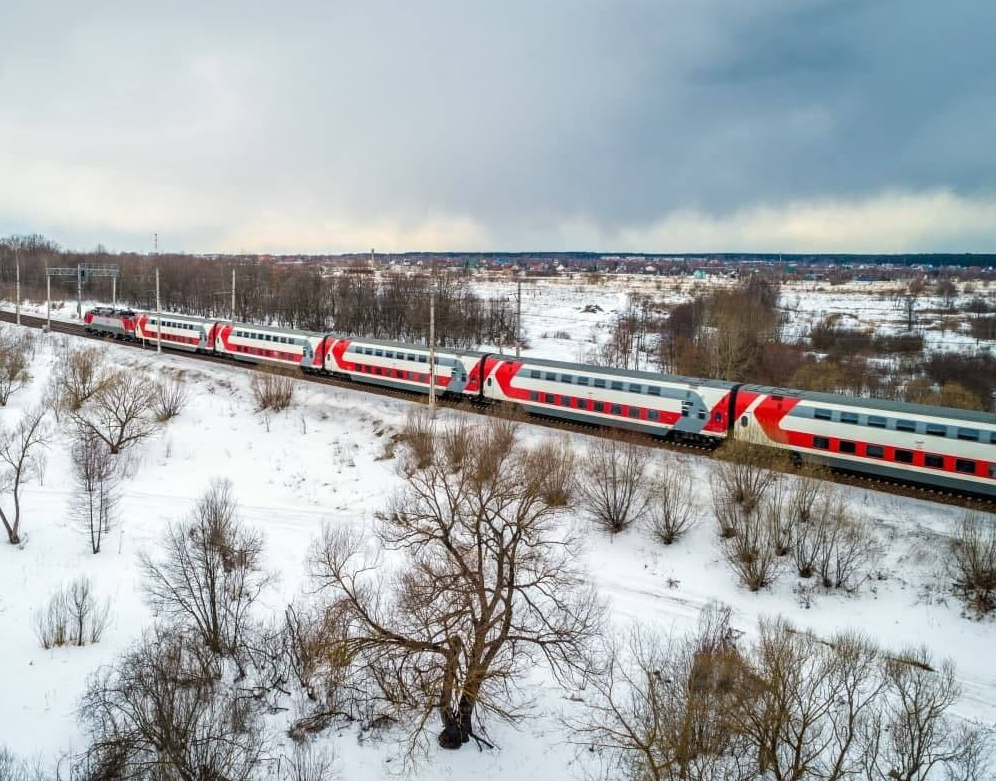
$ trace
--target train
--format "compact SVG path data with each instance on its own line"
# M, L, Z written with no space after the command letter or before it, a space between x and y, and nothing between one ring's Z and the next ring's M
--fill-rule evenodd
M814 463L847 472L992 499L996 498L996 414L718 380L603 367L529 357L518 358L494 352L437 348L432 356L426 346L183 315L101 307L86 312L83 325L89 334L230 358L237 361L288 367L308 373L331 375L356 382L427 394L433 380L437 395L518 406L529 414L642 433L665 439L716 445L730 439L740 439L787 451L795 463Z

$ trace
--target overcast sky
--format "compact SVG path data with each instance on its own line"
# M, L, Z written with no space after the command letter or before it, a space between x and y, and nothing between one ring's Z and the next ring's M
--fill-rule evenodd
M996 2L992 0L437 0L273 2L235 1L2 0L0 15L0 233L40 232L71 248L151 249L153 231L165 250L308 252L431 250L836 251L996 251Z

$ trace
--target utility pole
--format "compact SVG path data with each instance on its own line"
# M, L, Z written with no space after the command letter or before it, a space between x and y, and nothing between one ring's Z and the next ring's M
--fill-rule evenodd
M46 310L47 314L46 318L47 322L45 332L51 332L51 276L46 268L47 301L46 302L47 307Z
M435 328L434 305L434 293L430 293L430 300L429 346L430 381L429 396L430 415L434 415L435 411L435 385L436 381L435 346Z
M112 309L116 309L116 275L112 279Z
M156 309L157 343L157 353L161 353L161 315L159 270L157 266L155 271L156 295Z
M235 285L236 275L235 268L233 265L232 271L231 294L231 319L234 323L235 317Z
M20 317L21 307L20 278L19 269L19 258L17 249L15 245L14 251L16 278L16 324L21 325L21 315Z
M515 355L517 359L520 357L521 345L521 280L517 280L516 307L516 326L515 349Z
M82 295L82 287L83 271L82 267L78 265L77 268L77 318L82 319L81 303Z

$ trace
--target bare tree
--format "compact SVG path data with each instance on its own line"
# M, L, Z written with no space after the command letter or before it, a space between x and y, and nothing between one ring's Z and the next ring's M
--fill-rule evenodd
M71 348L59 357L54 375L54 379L61 406L71 413L78 410L102 387L109 377L104 365L105 352L96 346L87 348Z
M780 456L768 449L743 440L734 440L726 443L717 453L712 468L711 487L714 511L723 537L733 536L738 516L755 514L765 494L779 477L773 467L780 463Z
M250 781L264 753L263 729L251 698L240 698L224 685L218 660L197 641L172 627L155 627L112 668L104 667L90 678L79 708L79 717L90 733L91 745L79 762L90 767L90 779L159 779L166 781L206 781L211 780Z
M30 376L27 370L28 362L28 345L24 337L13 333L9 329L5 329L0 332L0 407L5 407L11 395L26 386L30 380Z
M39 473L43 463L38 451L48 443L49 432L45 422L46 409L40 407L34 410L27 411L13 428L0 431L0 499L10 495L13 505L13 513L8 513L0 501L0 517L8 536L9 543L15 545L20 544L22 540L20 531L21 515L20 492L26 480Z
M154 413L155 395L155 384L143 375L127 371L119 371L107 377L87 404L70 414L80 431L90 432L105 442L113 455L119 454L123 448L152 436L158 428Z
M951 706L959 699L961 692L956 680L954 665L949 661L942 662L939 669L935 668L929 652L924 648L915 648L888 659L883 667L888 697L871 732L874 739L873 750L869 752L865 769L866 777L872 781L929 781L936 768L945 770L949 779L979 779L987 777L987 760L991 743L991 733L971 724L958 721L949 713Z
M693 527L701 518L701 509L697 503L694 477L691 470L686 463L675 458L667 458L660 466L652 481L648 492L649 498L647 513L649 530L658 541L665 545L671 545Z
M601 611L579 565L575 537L558 522L559 512L547 499L551 468L545 460L519 442L514 425L495 419L484 425L457 424L437 434L431 462L422 468L407 450L400 461L407 483L382 515L375 532L379 547L372 552L357 535L327 526L309 557L314 584L331 595L329 607L347 627L336 652L372 674L386 700L402 715L413 712L411 751L421 745L426 722L437 712L443 725L437 741L444 748L458 748L472 738L487 743L474 724L483 712L505 719L517 718L511 695L523 673L544 658L556 675L565 675L584 667L584 650L596 630ZM405 560L394 573L380 556L382 551L398 552Z
M988 613L996 607L996 518L974 511L967 511L964 515L950 550L948 569L956 590L965 600L973 611L980 615Z
M773 490L765 497L760 505L748 511L744 505L729 504L725 509L724 519L731 534L722 538L723 556L744 585L753 592L772 584L776 580L782 569L782 559L779 554L784 541L784 506L782 492Z
M76 523L89 539L91 550L94 554L99 553L105 536L110 533L117 520L117 507L120 500L120 469L118 461L113 457L105 441L90 430L79 430L72 447L72 473L79 492L72 498L71 513Z
M237 508L230 481L214 481L210 488L197 502L188 520L182 524L172 524L167 528L162 545L164 557L160 559L143 552L139 559L145 578L143 589L155 613L189 627L211 652L232 657L241 668L240 653L254 604L271 579L262 569L263 540L260 534L245 527L237 518Z
M599 438L591 442L585 455L581 461L581 479L579 483L579 493L587 513L598 526L613 534L620 532L645 514L648 504L648 497L643 484L649 461L650 451L632 441L607 438Z
M735 634L729 626L729 608L713 605L702 612L698 634L684 641L633 630L625 647L610 642L603 664L586 689L586 712L567 723L579 745L607 753L610 761L605 774L607 778L624 778L633 781L732 781L754 779L753 763L747 760L747 743L736 731L732 716L741 697L748 696L750 681L744 681L745 665L735 644Z
M40 644L46 649L67 645L81 646L99 641L108 625L110 612L110 602L98 601L94 594L91 580L82 577L76 579L68 586L53 594L46 608L34 615L34 628Z
M189 393L183 381L178 377L167 377L156 382L153 400L153 409L156 421L160 423L165 423L178 415L186 406L189 400Z
M819 486L805 478L796 483L791 499L791 549L794 565L800 577L806 578L818 576L824 588L840 588L851 590L859 586L862 572L873 559L876 551L873 536L865 518L850 512L842 496L835 490L825 484Z

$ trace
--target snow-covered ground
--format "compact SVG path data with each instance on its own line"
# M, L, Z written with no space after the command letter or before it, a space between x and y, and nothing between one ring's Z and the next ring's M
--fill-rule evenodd
M25 546L0 545L0 741L24 756L50 761L60 752L84 747L74 711L88 675L134 641L152 618L140 595L137 553L156 548L166 522L181 518L214 477L231 479L244 519L265 532L267 565L281 577L264 602L277 616L302 585L306 550L323 523L364 527L399 481L393 460L384 458L384 445L413 403L302 382L293 408L268 417L254 410L244 369L196 362L182 355L142 353L124 346L103 344L111 361L138 371L182 373L192 394L187 408L152 439L134 448L122 509L123 524L97 556L67 518L72 487L67 433L57 433L48 450L43 478L28 485L23 500ZM611 539L594 530L587 534L587 558L594 582L609 605L611 624L620 631L632 621L682 631L693 626L700 608L713 598L732 605L736 627L751 633L759 616L780 614L823 635L844 627L856 628L892 648L925 643L936 656L953 658L964 693L956 711L991 723L996 721L996 668L991 664L996 632L993 622L967 620L944 584L942 558L958 509L857 489L843 489L852 507L872 520L882 553L872 578L853 596L819 592L801 599L796 578L786 575L771 589L755 595L739 587L721 558L709 507L708 462L691 457L699 500L706 510L705 519L688 537L665 549L635 527ZM470 746L459 752L435 751L417 771L417 779L543 779L553 781L579 778L585 759L577 759L557 715L577 705L539 671L530 684L534 714L523 729L490 724L498 750L481 753ZM32 618L57 588L80 574L91 577L99 594L112 599L112 622L102 641L90 647L42 650L32 630ZM346 727L323 738L335 749L343 779L381 779L399 765L395 745L360 741L355 730ZM0 411L0 422L7 427L42 396L62 335L42 336L32 368L33 382ZM534 350L552 345L539 334L557 329L558 313L579 308L571 290L538 294L530 315ZM285 730L289 716L278 714L268 722L277 741ZM524 425L528 437L552 436L547 430ZM575 434L574 446L584 448L588 438Z

